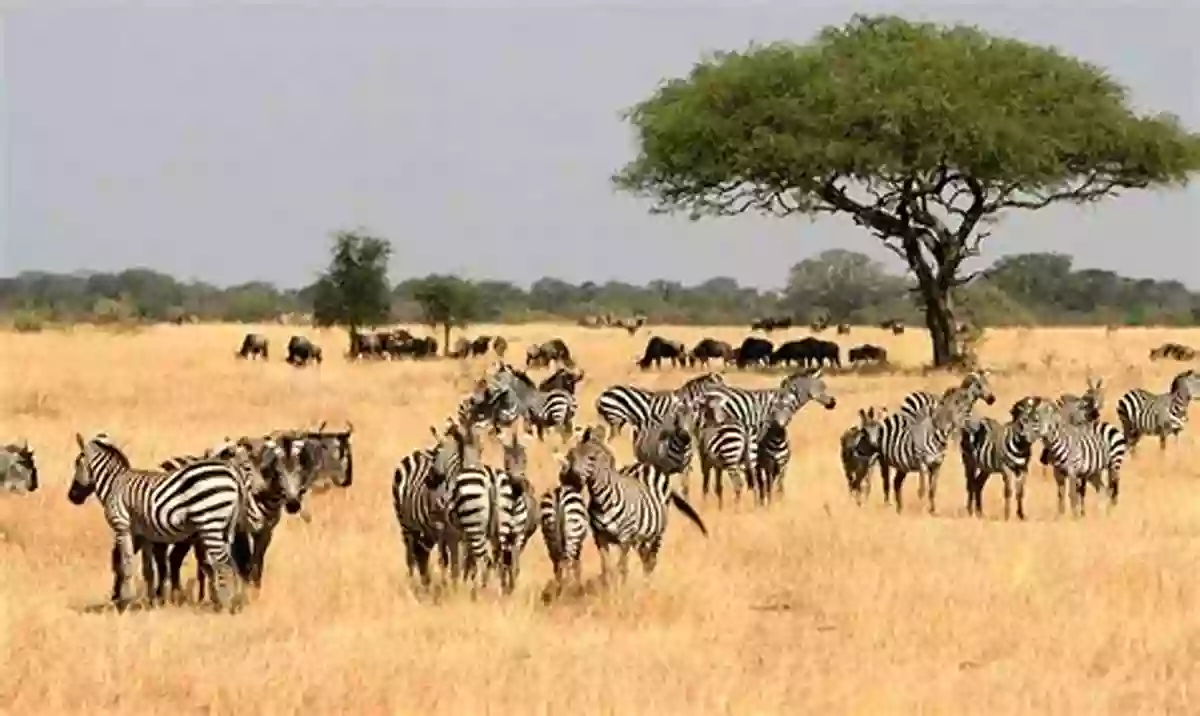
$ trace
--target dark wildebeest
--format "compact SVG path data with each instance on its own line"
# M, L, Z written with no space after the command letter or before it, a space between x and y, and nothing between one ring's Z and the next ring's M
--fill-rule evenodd
M313 361L319 364L323 361L320 347L313 343L305 336L292 335L287 346L288 354L286 362L297 367L301 367Z
M250 358L257 359L260 355L265 361L268 357L268 351L269 343L267 338L261 334L253 333L247 333L244 338L240 349L236 356L243 359Z
M880 323L880 327L884 329L890 329L894 335L898 335L903 334L905 330L905 324L901 319L893 318L884 321Z
M749 365L767 365L774 351L774 347L771 341L755 337L747 337L735 352L735 363L739 369L743 369Z
M470 356L471 352L471 343L466 338L460 337L455 342L453 347L446 356L450 358L464 359Z
M492 342L492 337L487 335L475 338L470 345L470 354L473 356L480 356L486 354Z
M802 339L786 342L773 352L770 361L772 365L794 363L807 367L820 367L824 362L834 367L840 367L840 348L836 343L811 337L807 337Z
M1187 346L1178 343L1168 342L1150 351L1149 358L1152 360L1166 359L1178 361L1188 361L1195 360L1197 354L1195 350Z
M381 358L385 357L384 342L377 333L362 333L352 329L349 338L349 347L347 355L350 359L369 358Z
M353 432L353 426L348 422L345 431L327 431L323 422L317 431L303 433L305 449L301 459L307 481L303 488L316 492L320 492L331 484L344 488L351 486L353 482L353 462L350 438Z
M848 359L851 365L855 365L859 363L875 363L884 364L888 362L887 350L879 346L868 344L863 344L850 349L848 355Z
M850 324L846 323L839 323L837 326L837 335L849 335L851 332L851 328Z
M668 359L675 367L684 367L687 357L687 352L682 343L663 338L656 335L649 339L642 357L636 361L637 365L644 370L649 368L652 363L655 368L661 368L662 359Z
M498 357L503 358L508 349L508 341L502 336L497 336L492 342L492 350Z
M828 316L824 316L814 320L810 324L810 330L815 333L821 333L830 326L830 320Z
M751 325L751 330L759 330L769 333L775 330L782 330L791 328L793 324L792 317L765 317L754 320Z
M560 368L553 374L541 382L538 386L538 391L542 393L547 393L553 390L560 389L575 394L576 386L586 377L583 371L576 372L572 369Z
M613 327L624 328L632 337L641 328L646 324L647 320L646 316L639 316L632 318L622 318L610 324Z
M704 338L698 342L689 355L689 364L699 363L707 368L708 362L720 357L727 366L733 359L733 348L729 343L710 338Z
M408 331L404 329L397 329L389 331L381 331L376 334L379 338L382 352L388 357L393 358L398 357L399 349L405 342L413 340L413 335Z
M410 337L406 340L393 343L391 353L394 358L410 357L416 359L421 359L438 356L438 344L435 338L429 337L418 338Z
M526 357L526 367L548 367L551 363L556 361L565 367L572 367L574 363L570 351L565 342L558 338L543 343L531 345L527 348Z

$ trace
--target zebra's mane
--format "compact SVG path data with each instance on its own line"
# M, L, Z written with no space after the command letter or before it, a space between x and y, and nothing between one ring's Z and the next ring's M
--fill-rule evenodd
M111 437L105 433L99 433L89 441L88 446L101 452L109 456L120 464L123 469L131 469L132 465L126 454L113 442Z
M1189 369L1177 375L1172 381L1170 387L1170 392L1174 393L1178 392L1183 393L1187 393L1191 398L1195 395L1193 392L1193 385L1200 379L1200 375L1197 375L1195 369Z

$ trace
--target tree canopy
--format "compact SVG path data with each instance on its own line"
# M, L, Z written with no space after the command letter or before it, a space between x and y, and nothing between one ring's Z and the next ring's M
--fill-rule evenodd
M330 265L315 284L313 299L313 317L318 326L341 325L354 329L364 326L387 323L390 308L389 287L387 272L392 249L388 240L357 232L340 231L333 235Z
M408 288L411 299L421 306L424 322L431 327L443 326L443 351L448 354L451 349L450 342L451 327L464 328L475 319L479 311L479 294L474 284L455 276L430 275Z
M691 218L734 215L750 211L781 216L847 214L905 260L914 274L933 340L935 364L944 365L956 359L951 291L972 278L961 271L964 261L977 256L988 225L1008 209L1038 209L1057 202L1089 202L1129 189L1184 183L1200 166L1200 135L1188 131L1171 114L1140 116L1130 108L1126 89L1097 67L1048 48L990 35L976 28L910 22L895 16L855 16L846 26L826 28L807 44L780 42L713 54L698 62L687 77L669 80L625 114L638 139L638 155L612 178L618 188L652 200L652 212L686 212Z

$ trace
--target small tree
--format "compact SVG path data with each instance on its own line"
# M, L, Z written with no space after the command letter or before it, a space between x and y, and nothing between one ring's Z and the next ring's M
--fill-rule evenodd
M626 114L638 137L640 153L613 178L617 187L654 200L652 212L687 211L691 217L736 215L749 211L780 216L846 214L904 259L914 275L932 339L934 364L943 367L958 359L951 291L969 280L962 263L977 256L988 225L1009 209L1038 209L1060 202L1091 202L1127 189L1183 184L1200 166L1200 135L1186 131L1173 116L1137 116L1127 102L1127 90L1098 68L1050 49L987 35L978 29L857 15L844 27L825 28L810 45L779 43L715 55L698 63L687 78L671 80Z
M387 272L392 249L389 241L363 233L340 231L333 235L330 265L315 284L313 294L313 318L317 326L342 325L353 331L363 326L387 323L390 307L390 299Z
M452 327L465 328L478 315L480 308L478 290L474 284L454 276L432 275L411 283L409 291L412 299L420 305L426 324L435 329L440 324L443 328L443 354L448 355L450 348L450 336Z

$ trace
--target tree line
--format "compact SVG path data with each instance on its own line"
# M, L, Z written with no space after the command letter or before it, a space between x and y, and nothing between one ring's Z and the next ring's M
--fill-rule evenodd
M538 321L575 321L585 316L645 317L658 324L743 325L764 316L789 316L801 324L823 319L860 325L898 318L914 325L922 322L920 295L913 280L858 252L834 249L800 261L790 268L782 290L762 289L719 276L694 285L663 279L640 285L614 281L574 283L546 276L526 287L509 281L438 275L407 279L390 286L386 280L386 254L362 256L348 254L364 240L378 240L351 232L336 235L330 270L311 285L288 289L263 281L224 287L180 280L152 269L134 268L116 273L70 274L27 272L0 280L0 313L29 328L48 323L237 322L339 323L343 325L516 323ZM1200 294L1178 282L1124 277L1110 271L1074 268L1071 256L1055 253L1032 253L1003 257L955 292L961 318L983 326L1026 325L1200 325Z

